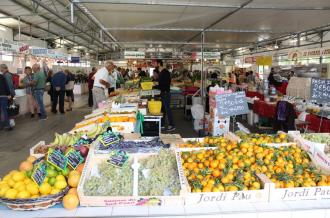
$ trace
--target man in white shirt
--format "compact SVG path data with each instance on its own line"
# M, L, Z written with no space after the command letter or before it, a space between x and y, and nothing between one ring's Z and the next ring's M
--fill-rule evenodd
M110 88L108 89L108 93L110 96L110 93L115 91L116 90L117 78L117 68L115 65L112 73L113 74L110 74L109 78Z
M115 66L114 65L112 62L106 62L104 67L98 70L94 76L93 94L93 108L94 110L98 108L98 104L106 100L105 90L110 87L110 82L109 84L110 79L109 78Z

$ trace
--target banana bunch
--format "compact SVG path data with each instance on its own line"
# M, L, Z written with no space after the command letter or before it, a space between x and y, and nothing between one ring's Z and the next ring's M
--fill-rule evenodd
M88 138L92 139L96 137L98 135L104 132L106 130L103 127L97 124L95 124L93 128L89 131L86 134Z
M57 145L64 145L71 146L75 144L80 138L81 137L81 133L74 134L74 135L66 133L65 133L62 135L55 133L55 139L51 144L56 146Z

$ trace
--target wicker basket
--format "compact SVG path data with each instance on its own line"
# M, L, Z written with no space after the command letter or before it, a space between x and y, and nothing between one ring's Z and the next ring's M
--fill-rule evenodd
M43 197L26 199L15 199L1 198L0 196L0 203L4 204L8 207L14 210L26 211L28 210L32 211L35 210L46 209L55 205L56 204L61 202L64 195L68 192L69 188L69 186L67 186L67 187L57 194L44 196ZM44 157L39 158L33 162L34 165L44 161Z
M56 204L61 202L64 195L68 192L69 188L69 186L67 186L67 187L57 194L53 195L50 195L38 198L30 199L16 199L0 198L0 202L4 204L8 207L14 210L26 211L29 210L31 211L34 210L46 209L55 205Z

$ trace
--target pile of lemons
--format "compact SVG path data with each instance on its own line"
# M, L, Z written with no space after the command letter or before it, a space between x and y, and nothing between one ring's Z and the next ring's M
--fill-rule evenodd
M3 197L11 199L17 199L36 198L53 194L56 194L68 186L65 178L62 174L57 176L53 186L49 184L49 180L50 179L46 178L43 183L39 186L31 179L26 175L26 172L22 171L13 170L6 175L0 182L0 197Z

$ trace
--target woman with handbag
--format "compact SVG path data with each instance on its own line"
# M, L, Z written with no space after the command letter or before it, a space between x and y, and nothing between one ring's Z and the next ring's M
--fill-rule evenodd
M9 131L13 129L12 128L10 125L10 123L8 113L8 103L11 98L10 90L7 82L4 76L0 72L0 130L2 130L4 128Z
M24 72L26 75L24 79L23 78L23 83L26 90L27 98L28 102L28 106L30 110L31 115L31 119L35 117L35 112L37 112L40 118L40 116L41 116L38 105L33 95L33 83L32 68L28 66L26 68L25 66Z

